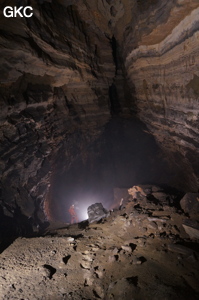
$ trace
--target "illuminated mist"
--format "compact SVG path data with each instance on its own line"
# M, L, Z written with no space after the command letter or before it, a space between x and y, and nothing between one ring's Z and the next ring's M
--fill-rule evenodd
M146 127L138 119L122 119L117 117L112 119L107 125L104 131L97 141L92 145L88 145L88 149L90 156L86 165L82 163L81 158L72 165L69 170L56 178L53 183L51 192L52 196L53 209L52 213L54 218L60 221L66 222L70 222L70 217L68 210L71 204L75 205L79 220L80 221L87 219L87 209L89 205L100 201L107 210L119 204L113 202L113 191L114 187L127 188L131 187L136 184L152 183L159 184L164 183L169 184L171 180L171 175L165 161L163 161L160 150L156 144L154 138L150 134L146 132Z

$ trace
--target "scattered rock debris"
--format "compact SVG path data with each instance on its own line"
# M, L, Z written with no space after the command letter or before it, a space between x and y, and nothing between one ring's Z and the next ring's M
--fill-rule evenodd
M76 300L89 299L136 300L161 299L176 300L199 299L198 279L199 275L199 247L196 224L180 209L170 205L171 196L158 187L142 186L140 195L138 190L132 195L128 195L123 201L121 210L117 209L110 212L109 216L106 215L106 222L95 221L82 227L75 224L66 228L56 229L56 224L52 225L46 236L30 238L18 238L6 249L0 255L0 294L2 300L20 299L33 300L58 300L71 299ZM197 232L193 235L186 230L188 226ZM155 202L152 196L156 197ZM122 190L122 195L126 194ZM175 200L173 194L171 198Z

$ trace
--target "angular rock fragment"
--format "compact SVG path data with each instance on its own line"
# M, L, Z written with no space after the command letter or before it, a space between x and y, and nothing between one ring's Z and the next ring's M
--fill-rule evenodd
M117 259L115 258L119 256L117 255L112 255L114 256L109 256L108 261L110 263L112 263L116 261Z
M195 239L199 239L199 225L197 221L187 220L185 220L182 225L186 232L190 237L191 238Z
M169 207L169 209L167 206L166 210L164 205L163 209L165 210L156 211L158 210L152 212L152 216L155 217L168 217L173 211L174 210L173 207Z
M113 250L113 255L116 255L119 251L119 250L116 246Z
M188 256L192 255L194 252L193 250L189 248L182 245L176 244L168 244L168 250Z
M127 252L131 253L132 252L132 248L129 246L124 245L126 246L121 246L122 249Z
M169 199L170 199L169 195L163 192L153 192L152 194L161 204L165 205L169 203Z
M185 211L183 212L188 213L191 218L195 219L199 219L199 193L186 193L184 197L183 197L180 202L181 208Z
M66 238L67 242L74 242L74 238L72 237L68 237Z
M167 221L167 220L162 218L148 217L148 219L147 217L148 221L153 222L157 222L166 223Z
M133 186L132 188L128 189L129 196L130 195L134 198L132 199L137 199L139 197L147 196L147 195L142 187L138 186Z
M104 271L106 270L101 270L97 267L95 267L95 273L96 277L102 279L104 275Z
M82 261L80 265L83 269L90 269L91 263L87 261Z
M147 227L151 229L157 230L156 229L158 228L157 224L153 221L149 223Z
M108 212L103 206L101 203L95 203L88 207L88 217L89 223L97 222L98 221L105 217L106 217L106 216Z
M91 262L93 261L93 259L90 255L86 254L83 256L83 260Z
M133 258L132 263L135 265L141 265L142 264L142 260L140 258L134 257Z

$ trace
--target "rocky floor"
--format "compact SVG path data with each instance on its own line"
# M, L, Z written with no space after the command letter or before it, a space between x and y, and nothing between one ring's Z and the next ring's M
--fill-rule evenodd
M179 209L168 205L168 196L161 192L154 190L153 198L142 197L138 200L128 199L121 210L111 211L106 218L97 223L87 224L86 222L69 226L59 224L62 228L57 229L58 224L52 224L44 236L31 238L18 238L6 249L0 255L0 295L2 300L12 299L29 300L57 300L68 299L79 300L83 299L148 300L158 299L167 300L199 299L199 244L197 240L191 239L184 230L182 224L188 217Z

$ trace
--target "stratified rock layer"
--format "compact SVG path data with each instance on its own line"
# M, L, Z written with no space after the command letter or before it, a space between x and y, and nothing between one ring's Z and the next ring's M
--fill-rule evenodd
M142 0L97 0L89 1L77 0L37 1L31 0L35 15L31 18L18 18L6 19L2 13L5 3L0 4L0 55L0 152L1 156L0 167L1 190L0 203L3 210L0 215L20 217L21 214L41 222L50 217L49 200L48 202L50 182L56 177L56 173L62 164L63 170L68 170L72 163L78 158L85 160L87 148L99 135L110 116L110 112L128 114L136 111L140 119L146 123L150 132L154 135L171 162L174 170L179 170L175 185L186 190L196 191L198 182L199 159L198 146L198 94L199 75L198 71L199 57L198 29L199 5L197 0L188 1L184 0L166 1L151 0L146 2ZM9 5L16 5L16 1L10 0ZM20 1L21 5L26 5L26 1Z
M197 191L198 182L199 158L199 142L198 138L199 134L198 120L199 110L199 89L198 91L199 79L198 67L199 65L199 24L198 20L199 16L199 5L198 1L175 1L175 3L168 3L168 1L159 1L156 5L149 6L144 13L139 16L136 25L131 33L126 32L126 38L124 41L124 45L125 64L131 85L134 86L134 92L139 117L143 120L172 161L182 171L180 176L184 176L184 186L189 186L193 190Z
M66 170L76 158L80 156L84 159L84 151L92 141L96 139L110 115L108 90L115 72L110 41L105 34L95 23L95 12L90 10L79 0L79 6L73 5L74 0L64 4L60 1L43 1L39 5L38 1L33 1L34 15L31 19L23 18L6 19L2 14L0 23L1 33L0 41L1 47L0 96L1 94L0 112L1 131L0 135L1 171L1 198L0 202L6 216L14 216L22 214L42 222L49 216L48 205L44 203L47 198L51 174L55 175L58 165L58 161L63 163ZM16 1L10 1L10 5L14 5ZM85 21L83 18L84 12L86 16Z

